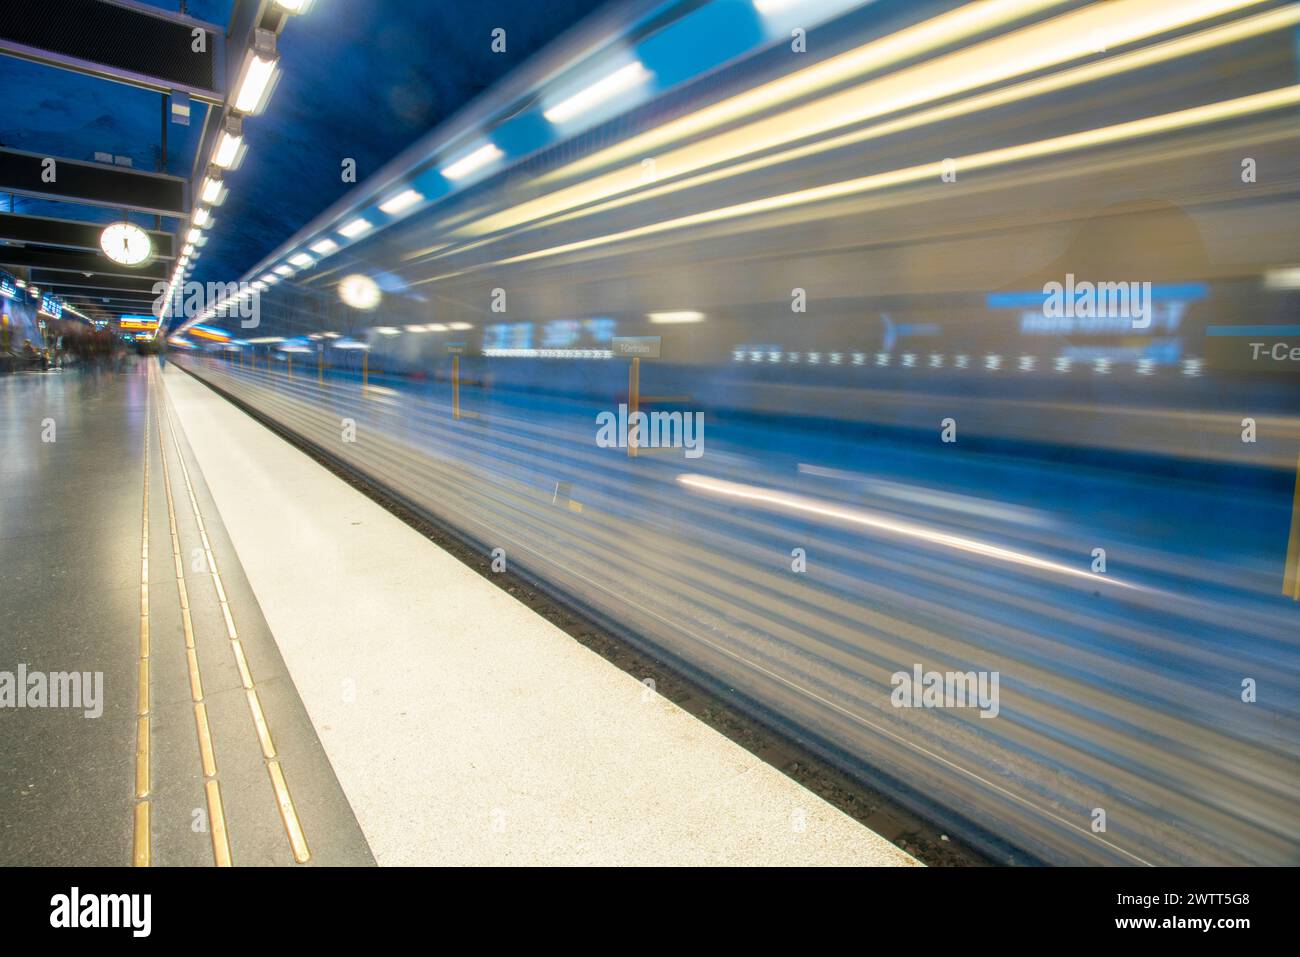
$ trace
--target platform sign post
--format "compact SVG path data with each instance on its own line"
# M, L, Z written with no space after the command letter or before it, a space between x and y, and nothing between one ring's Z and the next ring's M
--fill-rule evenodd
M324 355L324 347L318 344L318 382L323 385L324 381L323 371L324 367L324 363L323 359Z
M639 374L640 356L631 358L629 373L628 409L629 423L633 420L639 405ZM629 457L635 457L637 453L637 433L635 429L630 429L627 448Z
M1300 601L1300 455L1297 460L1290 533L1288 543L1287 555L1285 560L1283 590L1284 594L1296 601Z
M461 418L459 386L460 355L465 352L465 343L460 343L447 343L446 347L447 351L452 357L452 378L453 418L457 420Z
M362 394L365 395L368 390L368 348L362 351Z
M613 337L611 341L611 350L614 356L630 357L628 397L628 412L629 422L638 410L640 398L639 381L641 358L659 358L661 354L661 336L639 336L637 337ZM629 457L635 457L637 453L636 433L635 429L629 429L627 448Z

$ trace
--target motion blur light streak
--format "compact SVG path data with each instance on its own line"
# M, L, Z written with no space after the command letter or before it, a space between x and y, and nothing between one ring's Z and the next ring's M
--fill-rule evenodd
M702 322L705 318L704 314L697 311L669 311L648 313L647 318L654 324L677 324Z
M668 179L823 132L850 125L1071 60L1089 52L1079 38L1106 27L1108 43L1117 46L1227 12L1262 0L1202 0L1196 4L1178 0L1115 0L1100 7L1090 7L887 76L781 114L654 157L656 178ZM468 235L483 235L643 187L646 180L639 165L602 175L499 214L474 221L467 230ZM1116 62L1110 69L1133 69L1144 61L1134 58ZM1005 92L985 103L1007 102ZM1043 90L1053 87L1039 80ZM1185 44L1184 53L1196 49Z
M1134 586L1112 577L1100 578L1096 575L1030 555L935 531L914 524L901 522L860 510L833 506L803 497L743 484L690 474L679 476L677 481L691 489L740 499L783 510L806 513L822 518L836 520L974 553L1001 561L1010 562L1057 574L1086 579L1091 582L1130 588Z
M555 171L542 180L583 175L595 168L632 157L655 155L663 145L816 92L859 75L882 68L1052 7L1067 5L1068 0L981 0L872 42L861 47L666 124Z
M955 158L948 161L959 170L967 171L1124 141L1289 106L1300 104L1300 84L1243 98L1117 125ZM637 237L843 197L920 181L940 178L948 167L941 161L897 170L694 214L633 229L502 259L501 264L517 263L610 244Z
M1281 269L1271 270L1265 276L1265 287L1273 289L1300 289L1300 266Z

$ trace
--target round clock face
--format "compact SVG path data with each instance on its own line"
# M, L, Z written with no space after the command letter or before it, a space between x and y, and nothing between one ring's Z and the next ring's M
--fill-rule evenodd
M148 259L152 252L152 243L147 233L137 226L123 221L106 226L101 235L101 246L105 254L115 262L127 265L138 265Z

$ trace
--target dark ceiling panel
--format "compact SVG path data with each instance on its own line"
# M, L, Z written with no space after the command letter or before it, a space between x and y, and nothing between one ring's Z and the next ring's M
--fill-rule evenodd
M103 164L48 157L17 150L0 149L0 190L39 198L90 204L180 218L189 216L185 200L186 181L180 178ZM46 182L49 168L54 171L54 182ZM53 167L47 161L54 158Z
M214 28L160 10L100 0L4 0L0 5L0 52L6 53L165 92L180 89L209 102L221 103L219 54L225 37ZM201 50L195 50L194 29L205 33Z
M164 260L155 260L145 265L132 267L116 264L101 254L36 247L19 247L0 245L0 265L17 266L77 273L101 274L155 280L168 278L169 263Z
M88 290L105 290L127 294L132 294L153 299L153 285L161 280L146 278L132 278L99 273L87 277L80 273L73 273L35 269L30 272L29 282L45 290L56 290L61 289L80 290L89 294Z
M104 227L100 224L6 213L0 213L0 240L88 251L98 251L100 247L99 239ZM160 258L174 259L173 236L165 232L146 230L152 239L155 255Z

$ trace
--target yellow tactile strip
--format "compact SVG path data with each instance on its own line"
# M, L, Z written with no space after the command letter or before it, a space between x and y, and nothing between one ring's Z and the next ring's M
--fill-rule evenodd
M164 488L166 492L167 506L173 558L188 667L188 672L201 762L204 778L214 862L219 867L233 865L217 773L218 772L206 707L203 698L202 682L186 585L169 470L160 408L156 405L154 411L157 419Z
M134 866L149 866L151 861L150 786L150 682L149 659L149 483L150 427L147 414L145 418L142 517L142 533L140 595L140 631L138 655L138 695L133 818L133 845L132 862Z
M223 614L231 647L240 675L254 727L257 734L283 824L295 861L305 863L311 858L310 849L273 743L271 732L263 711L253 676L243 649L193 486L170 412L165 409L165 400L160 396L159 430L161 438L165 418L195 520L201 539L211 579ZM216 813L212 813L210 800L210 813L215 834L220 805ZM213 794L215 781L209 780L209 794Z

